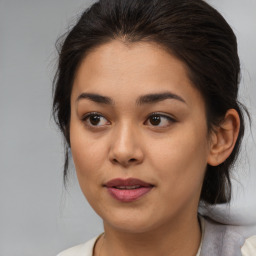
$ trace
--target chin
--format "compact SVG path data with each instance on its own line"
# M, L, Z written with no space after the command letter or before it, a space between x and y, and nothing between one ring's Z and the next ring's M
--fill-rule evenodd
M104 220L104 224L105 228L107 226L111 228L112 229L118 230L120 232L134 234L139 234L144 233L149 231L154 228L147 222L146 224L145 220L130 220L124 219L126 220L119 220L121 221L116 220L112 222L108 222Z
M145 212L140 212L139 214L137 210L133 211L120 211L113 214L112 210L108 216L105 214L99 216L103 219L104 225L105 226L103 227L117 230L120 232L138 234L148 232L155 229L160 225L161 225L160 220L158 221L156 214L149 214Z

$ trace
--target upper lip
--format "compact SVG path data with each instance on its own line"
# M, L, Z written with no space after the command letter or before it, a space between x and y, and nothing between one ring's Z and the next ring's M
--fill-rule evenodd
M127 186L135 186L148 187L153 186L152 184L145 182L139 179L133 178L124 179L120 178L115 178L117 179L113 179L104 184L104 186L109 187Z

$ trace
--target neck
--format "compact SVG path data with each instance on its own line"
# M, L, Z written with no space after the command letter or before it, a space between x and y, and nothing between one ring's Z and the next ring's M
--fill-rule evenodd
M135 256L139 255L156 256L172 256L176 255L183 256L195 256L199 247L201 239L201 235L200 226L197 218L197 214L194 214L194 217L190 216L185 219L181 216L172 221L167 225L165 224L157 228L146 231L140 233L123 231L125 230L116 229L105 223L104 224L105 234L101 242L97 243L102 247L99 254L99 247L97 248L96 253L97 256Z

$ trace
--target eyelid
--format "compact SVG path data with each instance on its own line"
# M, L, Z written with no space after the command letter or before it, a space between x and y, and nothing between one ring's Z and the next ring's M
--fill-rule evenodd
M104 117L101 113L97 112L89 112L87 113L82 115L81 120L84 120L90 116L93 115L103 116Z
M104 115L99 112L88 112L82 116L81 120L84 124L90 128L99 129L104 127L107 125L111 124L111 123ZM153 112L148 115L144 124L148 122L150 117L155 116L159 116L168 120L171 126L171 123L174 123L178 121L172 116L171 115L160 112ZM87 121L88 118L93 115L101 117L105 119L108 123L109 124L99 125L93 125L88 122ZM157 125L150 125L148 126L159 128L164 128L170 126L168 125L163 126Z
M173 123L177 122L176 118L168 114L163 113L159 112L154 112L150 114L147 117L145 122L148 122L149 118L153 116L158 116L168 119L168 122L169 120L172 124ZM149 126L155 127L162 128L160 127L164 128L167 126L162 127L164 126L157 126L151 125Z
M172 119L176 121L176 119L173 115L161 112L154 112L150 113L147 117L147 119L152 116L156 115Z
M104 118L108 123L110 123L106 117L102 114L98 112L91 112L84 114L81 119L82 123L83 121L85 125L91 128L95 128L98 129L103 127L106 125L97 126L96 124L95 126L90 124L87 122L86 122L89 117L94 115L97 116Z

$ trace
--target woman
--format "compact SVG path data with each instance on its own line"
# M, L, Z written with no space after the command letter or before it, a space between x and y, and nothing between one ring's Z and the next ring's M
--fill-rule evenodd
M104 234L86 243L64 251L59 256L153 255L178 256L198 255L217 256L256 255L256 250L252 248L255 238L238 234L233 227L219 224L198 215L199 202L212 205L229 202L231 198L230 169L237 156L244 131L244 123L241 106L237 99L240 69L236 38L231 28L217 11L201 0L100 0L85 11L76 25L67 36L60 51L59 64L55 81L53 106L56 120L66 140L66 158L63 175L66 179L68 168L68 152L71 150L81 190L97 214L102 218L104 225Z

